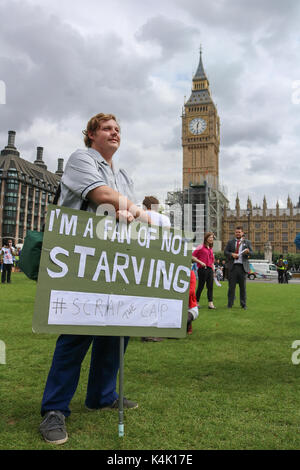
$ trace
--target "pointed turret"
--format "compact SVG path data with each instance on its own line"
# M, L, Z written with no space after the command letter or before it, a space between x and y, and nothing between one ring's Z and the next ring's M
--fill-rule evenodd
M236 217L240 217L240 203L239 198L237 193L235 208L236 212Z
M202 50L200 47L200 55L198 67L196 72L192 80L192 93L189 99L186 104L191 106L194 105L213 103L210 94L209 86L209 82L204 69L202 59Z
M227 212L228 208L229 208L227 203L225 203L223 209L223 217L226 218L227 216Z
M293 205L290 197L288 194L287 204L287 208L288 208L290 212L290 216L293 216Z
M196 72L194 76L194 79L206 80L208 81L207 77L205 73L202 61L202 47L200 47L200 53L199 64Z
M249 210L252 215L252 200L251 202L250 196L248 196L247 203L247 210Z
M200 56L197 70L192 80L192 90L189 98L184 104L184 108L182 116L182 135L183 157L183 188L189 188L190 181L194 184L203 184L204 180L210 186L218 190L219 166L220 126L220 121L217 110L210 93L208 82L204 69L202 59L202 51L200 51Z
M263 216L265 217L267 214L267 205L266 198L264 195L263 204Z

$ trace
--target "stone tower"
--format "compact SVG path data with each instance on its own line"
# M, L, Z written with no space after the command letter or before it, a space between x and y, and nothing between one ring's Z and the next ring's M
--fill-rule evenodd
M184 105L182 120L183 171L183 189L188 188L190 184L202 184L205 180L213 189L218 189L219 179L219 156L220 134L220 121L215 104L212 99L209 87L209 82L203 67L202 56L202 52L200 48L200 57L197 70L192 80L192 89L190 97Z

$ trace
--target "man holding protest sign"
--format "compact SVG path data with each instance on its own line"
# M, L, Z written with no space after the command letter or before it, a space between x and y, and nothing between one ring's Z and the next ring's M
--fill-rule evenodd
M41 413L44 418L40 426L40 432L47 443L61 444L67 441L68 437L64 419L70 415L69 405L78 385L81 364L91 344L92 351L90 368L85 405L88 409L118 409L118 396L116 390L116 383L119 366L119 336L67 335L59 335L56 346L42 401ZM133 203L133 182L125 170L116 168L112 161L113 156L120 146L120 128L114 115L101 113L90 119L84 132L86 149L77 150L69 157L61 182L61 193L59 205L69 207L73 209L80 209L83 200L88 201L88 211L100 213L104 211L115 214L118 219L129 223L138 218L144 222L149 223L150 219L146 212L142 210ZM136 408L138 404L124 398L124 408ZM124 346L126 350L129 338L125 337Z

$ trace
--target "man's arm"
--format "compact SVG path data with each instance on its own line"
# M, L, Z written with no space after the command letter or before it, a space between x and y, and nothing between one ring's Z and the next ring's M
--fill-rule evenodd
M251 254L252 256L253 251L251 243L248 239L246 244L247 246L247 247L244 252L243 255L244 256L248 258Z
M249 255L252 255L253 254L253 250L250 240L248 240L248 243Z
M97 205L106 204L111 204L115 208L117 215L119 215L129 222L133 220L138 218L141 222L151 223L151 219L147 213L136 205L129 199L121 194L117 191L108 186L104 185L96 188L92 190L87 194L87 198Z

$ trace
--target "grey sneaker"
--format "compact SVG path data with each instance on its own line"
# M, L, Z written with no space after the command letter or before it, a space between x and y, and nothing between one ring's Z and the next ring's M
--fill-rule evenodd
M50 411L46 413L44 419L40 425L39 429L45 441L49 443L57 444L61 444L65 443L68 439L68 435L66 430L65 421L65 417L62 412L58 411Z
M131 401L124 397L123 400L123 408L126 409L133 409L138 407L138 403L136 402ZM119 398L118 398L110 405L104 407L100 409L102 410L117 409L119 408Z

